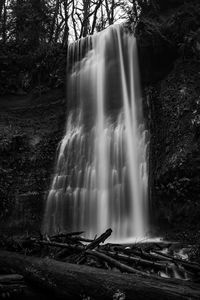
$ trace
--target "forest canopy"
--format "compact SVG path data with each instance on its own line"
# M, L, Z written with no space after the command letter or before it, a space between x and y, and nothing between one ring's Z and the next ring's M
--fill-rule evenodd
M67 48L68 43L78 39L102 30L110 25L128 20L132 22L137 21L142 9L149 5L149 0L45 0L0 0L0 45L1 49L0 56L0 94L23 94L39 88L40 91L49 88L63 87L65 79L65 68Z

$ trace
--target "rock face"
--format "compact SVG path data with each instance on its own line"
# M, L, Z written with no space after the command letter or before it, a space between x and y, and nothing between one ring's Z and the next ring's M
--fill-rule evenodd
M44 204L53 171L57 145L63 134L65 123L65 100L59 90L57 90L45 95L43 95L41 99L32 101L25 96L24 98L20 97L13 97L9 100L4 101L2 99L0 107L1 112L0 121L0 212L0 233L8 231L14 233L29 231L39 231L44 210Z
M152 208L152 217L162 231L171 229L178 230L197 229L200 212L200 179L199 175L200 169L200 3L196 1L186 1L183 5L181 1L174 1L174 6L170 6L172 1L160 1L161 7L144 14L138 26L137 32L141 56L141 70L146 98L149 109L149 125L151 133L150 167L151 171L150 177Z

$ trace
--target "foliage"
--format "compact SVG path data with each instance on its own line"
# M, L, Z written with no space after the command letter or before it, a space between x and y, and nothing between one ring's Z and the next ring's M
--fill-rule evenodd
M0 90L0 95L10 93L19 94L23 94L34 90L40 93L48 88L63 87L65 82L65 77L67 49L68 43L99 31L115 23L129 20L132 23L136 24L142 11L147 9L152 1L146 0L94 0L35 0L0 0L0 79L1 83Z
M43 42L48 32L48 27L50 20L48 13L47 7L45 1L37 0L15 0L10 3L10 10L11 8L10 14L12 18L10 22L11 22L11 30L10 34L9 39L16 39L17 43L21 45L24 45L30 49L37 48L40 42Z
M0 57L0 79L1 83L0 90L0 94L5 94L9 93L16 94L22 94L30 91L34 89L40 89L44 86L47 88L52 88L63 87L65 80L65 72L66 54L67 50L59 45L59 44L55 46L41 45L33 51L31 50L27 51L26 47L21 47L16 43L11 42L4 45L0 44L2 51Z

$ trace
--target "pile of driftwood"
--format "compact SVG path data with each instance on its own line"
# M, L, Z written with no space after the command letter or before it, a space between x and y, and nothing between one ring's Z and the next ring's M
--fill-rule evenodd
M167 278L176 278L184 280L191 280L200 281L200 266L198 263L189 261L186 259L182 259L178 253L180 252L180 245L176 243L157 242L157 243L150 242L129 244L120 244L104 243L110 236L113 230L109 229L94 239L88 239L81 236L84 232L60 233L52 236L28 237L18 241L21 248L27 254L35 249L39 247L40 254L42 250L43 255L60 261L82 265L82 264L98 268L100 268L128 273L153 276L159 276Z
M60 297L67 297L67 299L133 299L133 294L135 299L161 299L200 299L200 264L181 258L178 244L161 242L157 243L145 242L147 243L123 244L118 244L104 243L110 236L113 230L109 229L106 232L92 240L82 237L83 232L61 233L50 236L27 237L16 241L14 246L11 242L9 245L22 254L13 253L5 251L0 251L0 269L5 268L15 271L23 275L26 280L36 283L41 288L53 292ZM19 286L23 285L23 281Z

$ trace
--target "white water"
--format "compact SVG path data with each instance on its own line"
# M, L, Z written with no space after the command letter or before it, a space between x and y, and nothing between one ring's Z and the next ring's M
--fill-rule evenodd
M148 232L148 149L148 133L145 129L142 111L142 101L140 93L136 39L130 35L120 26L113 26L99 34L71 45L68 52L68 59L70 67L68 79L68 93L69 111L67 117L66 131L60 145L54 177L47 201L43 227L43 232L52 233L62 230L71 231L85 231L87 236L93 238L96 234L98 235L110 227L113 231L112 238L113 242L134 239L143 240Z

